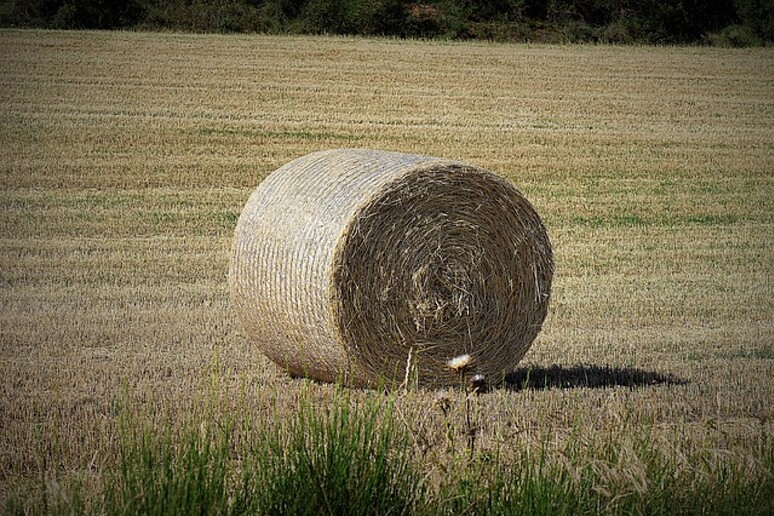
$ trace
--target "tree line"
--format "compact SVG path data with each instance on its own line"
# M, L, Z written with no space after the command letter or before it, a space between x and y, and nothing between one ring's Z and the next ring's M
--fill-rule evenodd
M708 44L722 46L749 46L768 45L774 43L774 0L410 0L0 0L0 26L69 29L118 29L237 33L326 34L510 41L675 44Z

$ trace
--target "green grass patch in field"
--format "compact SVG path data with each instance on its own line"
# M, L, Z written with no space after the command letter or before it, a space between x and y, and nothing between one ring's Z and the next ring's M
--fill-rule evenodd
M205 136L235 137L257 139L283 140L322 141L358 141L364 139L364 136L351 133L339 133L327 131L291 130L262 130L219 128L204 127L197 130L197 134Z
M573 225L593 228L608 227L640 227L653 224L637 215L622 215L620 216L605 217L593 216L589 217L581 216L576 216L572 218Z
M722 226L736 224L740 219L736 216L731 214L719 215L705 214L682 216L645 217L638 215L631 214L629 215L595 216L573 216L571 220L572 225L591 228L631 228L654 227L679 227L688 225L709 226Z
M739 350L735 352L720 354L721 357L751 359L774 359L774 345L769 344L760 346L747 350Z
M686 219L688 223L693 224L706 226L727 225L734 224L739 220L736 216L728 214L729 215L715 215L708 214L704 215L700 215L690 216Z

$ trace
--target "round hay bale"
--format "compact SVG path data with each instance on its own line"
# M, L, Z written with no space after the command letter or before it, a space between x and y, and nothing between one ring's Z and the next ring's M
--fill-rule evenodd
M446 159L362 149L341 149L314 153L292 161L268 176L251 195L237 223L229 273L231 297L246 334L269 359L296 375L360 386L416 380L422 385L450 385L459 382L459 373L449 368L448 361L461 355L470 354L469 372L483 374L495 384L516 366L536 337L547 314L553 271L552 251L546 230L534 208L509 182L485 170Z

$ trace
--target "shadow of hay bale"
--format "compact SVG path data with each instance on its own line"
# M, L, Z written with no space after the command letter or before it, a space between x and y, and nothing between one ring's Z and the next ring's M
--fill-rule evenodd
M507 390L536 390L615 387L620 386L632 388L639 388L660 385L685 385L689 381L670 375L628 367L617 367L590 365L563 366L553 365L547 367L534 367L520 368L506 375L504 385Z

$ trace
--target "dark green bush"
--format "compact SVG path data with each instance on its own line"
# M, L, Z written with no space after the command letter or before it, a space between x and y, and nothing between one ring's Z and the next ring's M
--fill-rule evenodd
M764 42L769 43L774 42L774 0L735 0L734 4L741 24L749 28Z
M561 31L563 35L563 41L570 43L582 43L594 41L594 29L583 21L570 21L562 26Z
M596 30L596 40L601 43L620 44L631 44L635 42L635 38L632 33L631 29L627 23L623 21L614 21L607 25Z
M759 46L763 43L756 33L751 27L744 25L731 25L719 32L710 34L708 37L709 43L714 46L734 48L745 47Z

